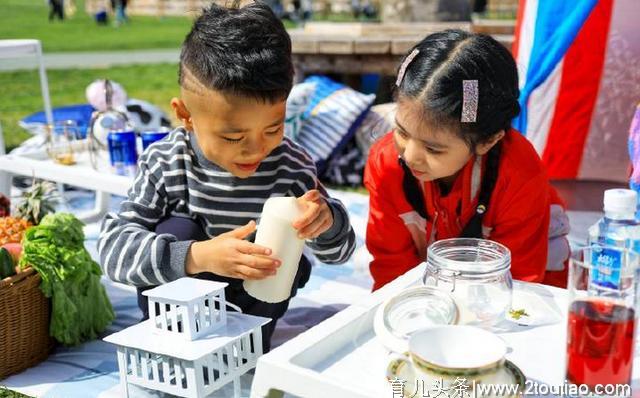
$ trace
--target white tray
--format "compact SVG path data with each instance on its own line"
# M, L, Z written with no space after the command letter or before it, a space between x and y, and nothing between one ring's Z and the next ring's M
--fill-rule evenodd
M373 294L365 300L351 306L260 358L257 365L251 392L251 398L282 396L282 392L301 397L320 398L354 398L393 397L393 391L385 376L389 353L378 340L373 332L373 319L378 306L387 299L405 288L420 282L424 268L422 264ZM565 380L566 320L566 290L538 284L515 282L514 287L514 306L526 302L528 311L538 315L531 318L528 326L506 321L506 329L497 334L504 339L508 347L507 359L520 368L527 378L527 387L532 387L534 383L550 386L562 386ZM640 366L635 366L632 386L634 390L640 386ZM640 350L636 350L635 361L640 359Z
M342 397L363 398L391 396L392 391L385 377L384 362L389 353L376 338L373 329L373 321L376 309L385 299L394 295L397 291L415 284L421 277L424 266L420 266L377 291L365 300L351 306L260 358L254 376L251 397L278 396L280 391L303 397L333 398Z

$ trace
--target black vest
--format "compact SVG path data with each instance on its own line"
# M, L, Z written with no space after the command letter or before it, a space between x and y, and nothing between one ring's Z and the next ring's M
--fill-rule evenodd
M499 149L500 143L497 143L486 156L495 156L495 162L490 162L485 169L480 189L478 203L476 211L464 228L460 236L462 238L483 238L482 229L482 220L488 208L490 199L497 180L499 159L500 154ZM424 197L418 181L412 174L405 162L400 158L398 158L400 164L404 171L402 184L405 197L413 209L421 216L427 220L429 220L426 210L426 206L424 202Z

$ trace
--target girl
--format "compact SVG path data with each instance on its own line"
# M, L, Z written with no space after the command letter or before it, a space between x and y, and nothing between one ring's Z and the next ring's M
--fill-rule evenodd
M456 29L430 35L416 45L402 63L397 77L395 129L376 142L370 152L365 173L365 184L370 194L370 210L366 242L373 259L370 265L375 290L424 261L428 245L436 240L458 237L472 237L489 239L502 243L510 249L512 257L512 274L514 278L534 282L545 281L545 269L562 271L570 250L566 238L568 222L556 192L550 185L539 157L525 137L510 128L511 120L520 112L517 68L508 50L489 36L471 34ZM566 272L548 272L546 282L558 285L566 283Z

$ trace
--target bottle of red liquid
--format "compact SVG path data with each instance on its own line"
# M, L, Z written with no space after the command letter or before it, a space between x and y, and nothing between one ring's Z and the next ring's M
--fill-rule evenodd
M589 385L592 389L597 384L629 384L631 377L634 348L635 311L620 301L603 298L589 298L591 299L573 301L569 309L567 353L567 379L572 383Z

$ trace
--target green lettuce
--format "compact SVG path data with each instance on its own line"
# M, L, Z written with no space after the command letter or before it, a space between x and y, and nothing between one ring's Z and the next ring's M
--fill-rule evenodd
M83 223L70 213L57 213L45 216L39 225L30 228L26 231L23 243L23 254L20 261L20 267L32 266L43 279L40 287L45 296L52 298L52 311L50 325L50 335L62 344L75 345L97 338L116 317L103 285L100 283L101 269L84 247Z

